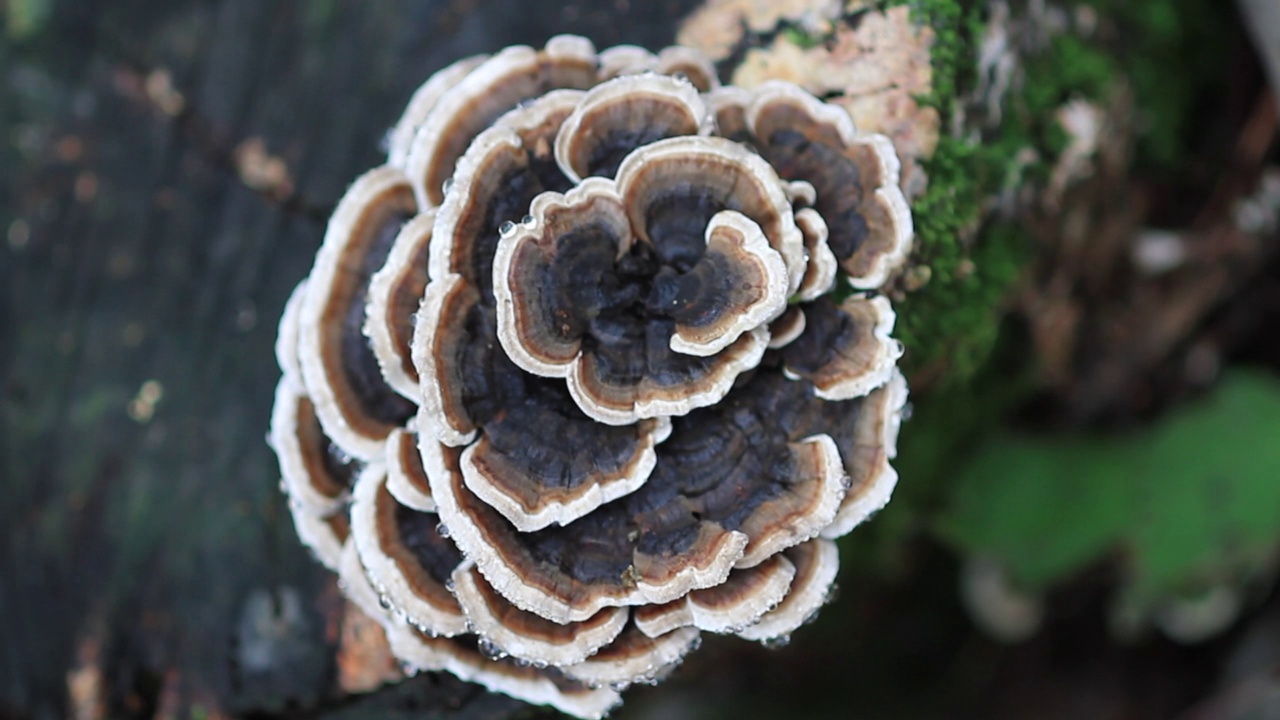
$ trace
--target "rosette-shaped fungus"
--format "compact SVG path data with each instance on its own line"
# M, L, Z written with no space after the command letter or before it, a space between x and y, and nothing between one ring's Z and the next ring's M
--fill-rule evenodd
M823 604L839 565L834 540L886 504L897 477L890 465L906 395L889 301L876 292L910 250L911 219L897 181L897 158L885 137L858 135L846 113L784 83L749 90L719 86L710 63L685 47L654 54L631 46L597 52L584 38L566 37L462 61L439 72L417 92L391 134L388 163L358 178L337 206L311 272L285 308L277 350L283 372L270 429L300 537L342 577L347 595L385 627L393 652L410 666L451 672L502 692L588 718L606 713L627 683L658 680L710 631L766 641L787 637Z

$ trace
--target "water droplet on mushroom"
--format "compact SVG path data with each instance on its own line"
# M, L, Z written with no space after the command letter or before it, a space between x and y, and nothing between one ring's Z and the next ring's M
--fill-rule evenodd
M454 184L454 180L451 178L445 180L442 184L441 192L445 195L449 193L452 188Z
M450 538L450 531L448 527L442 522L437 524L436 529L437 534L442 538Z
M510 234L515 231L516 227L515 223L511 221L506 221L501 224L499 229L499 233L504 236Z
M840 591L840 586L836 583L832 583L826 593L823 600L824 604L833 602L838 599Z
M480 638L478 642L478 648L485 656L491 660L500 660L508 657L508 653L487 638Z
M379 605L383 610L390 611L392 608L392 604L390 599L387 595L383 594L379 594L378 601Z
M328 451L331 457L340 465L347 465L354 462L354 458L344 450L336 445L330 444L328 448Z
M913 404L908 403L903 406L901 413L901 417L902 421L906 421L910 420L913 414Z
M456 584L454 578L451 576L445 580L444 585L445 589L451 593L455 592Z
M765 647L771 650L775 650L780 649L786 646L790 643L790 635L783 635L772 638L768 638L760 642Z
M679 71L674 72L670 75L675 80L688 83L690 81L686 73Z
M525 215L522 219L521 224L532 227L535 222L534 216L530 215Z

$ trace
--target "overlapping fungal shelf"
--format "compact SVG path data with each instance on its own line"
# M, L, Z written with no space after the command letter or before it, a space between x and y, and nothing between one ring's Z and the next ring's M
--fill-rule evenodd
M270 433L300 537L341 579L348 598L383 625L393 652L410 667L449 672L510 695L584 717L602 717L629 683L660 680L710 631L764 642L786 637L822 606L839 566L834 542L887 502L897 478L890 465L906 396L892 306L877 291L910 251L911 218L897 181L898 160L886 138L858 134L846 113L782 82L751 89L720 87L710 63L688 48L596 50L585 38L561 36L539 49L516 47L454 63L425 82L392 132L387 162L356 179L334 212L313 269L289 300L276 350L282 371Z

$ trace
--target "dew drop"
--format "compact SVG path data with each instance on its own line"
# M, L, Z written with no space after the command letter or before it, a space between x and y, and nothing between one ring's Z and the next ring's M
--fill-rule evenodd
M776 637L763 640L761 644L768 649L773 650L777 650L787 646L790 642L790 635L781 635Z
M840 592L840 586L836 583L832 583L826 593L823 600L824 604L835 602L839 598Z
M910 420L913 414L913 404L908 403L903 406L901 413L901 417L902 421L906 421Z
M380 606L383 610L390 611L392 608L392 604L390 598L384 594L380 594L378 597L378 602Z
M515 223L510 221L506 221L501 224L499 229L499 233L504 236L508 235L515 231L516 227Z
M535 218L531 215L525 215L522 219L521 224L528 226L533 226L535 222Z
M451 593L455 592L456 584L452 576L450 576L445 580L444 585L445 589Z
M478 642L478 648L485 656L491 660L500 660L508 657L508 653L487 638L481 638Z
M690 82L687 74L681 71L677 71L671 74L671 76L675 80L683 82Z
M449 194L449 193L454 185L454 180L451 178L445 180L442 184L441 192L445 195Z
M342 465L347 465L354 462L354 458L344 450L335 445L330 445L330 451L337 462Z
M437 534L442 538L450 538L450 531L448 527L442 522L437 524L436 529Z

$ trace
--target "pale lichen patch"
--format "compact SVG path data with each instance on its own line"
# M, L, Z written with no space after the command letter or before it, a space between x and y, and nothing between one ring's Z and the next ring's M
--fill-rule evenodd
M688 18L682 25L677 35L677 43L698 48L713 60L718 61L728 57L747 31L758 34L775 31L782 23L815 34L828 33L844 10L840 0L710 0Z
M937 109L920 101L934 90L930 51L935 41L934 29L914 22L906 6L860 12L856 25L831 19L829 3L819 0L782 3L774 13L749 17L743 11L744 2L711 2L689 19L681 30L680 40L714 56L727 54L722 47L731 35L722 28L736 28L740 40L744 21L749 30L771 17L774 30L784 21L788 27L806 27L803 18L827 18L827 24L819 29L827 42L814 44L797 43L793 33L776 33L765 46L748 50L730 78L733 84L753 88L771 79L790 81L848 111L860 133L880 133L889 136L903 162L901 185L909 200L923 192L928 181L919 163L933 155L938 143L941 120Z

